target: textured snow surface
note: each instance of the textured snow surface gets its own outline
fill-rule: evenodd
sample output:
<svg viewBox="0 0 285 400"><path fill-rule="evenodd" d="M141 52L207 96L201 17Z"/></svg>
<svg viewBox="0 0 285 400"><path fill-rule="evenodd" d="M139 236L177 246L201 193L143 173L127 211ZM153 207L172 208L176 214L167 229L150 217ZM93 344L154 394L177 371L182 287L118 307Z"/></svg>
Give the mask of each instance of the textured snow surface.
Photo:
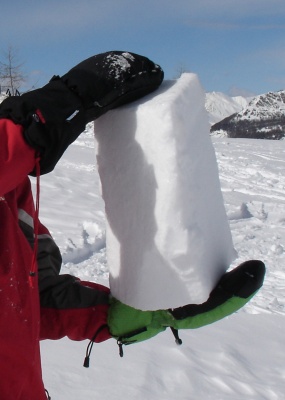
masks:
<svg viewBox="0 0 285 400"><path fill-rule="evenodd" d="M90 368L85 370L82 366L88 341L76 343L66 340L42 342L43 374L45 386L54 400L102 399L113 400L174 400L198 399L211 400L283 400L285 391L285 346L284 342L285 320L285 141L278 141L212 138L217 157L223 194L234 243L239 256L234 265L248 259L257 258L266 262L267 272L264 286L253 300L240 312L210 326L196 330L179 332L184 344L179 347L175 344L171 332L167 331L146 342L126 347L124 359L119 357L116 342L111 340L93 347ZM64 256L62 273L71 273L82 278L108 285L108 269L106 259L104 205L101 198L94 149L93 128L90 124L88 130L70 147L52 174L41 177L41 219L50 229Z"/></svg>
<svg viewBox="0 0 285 400"><path fill-rule="evenodd" d="M108 223L107 232L107 255L110 274L110 285L112 294L121 301L136 308L145 310L174 308L191 303L200 303L206 301L211 291L234 258L235 253L227 220L221 192L214 150L210 139L208 118L205 108L205 95L195 74L183 74L178 81L167 81L162 85L161 89L145 99L109 113L95 122L95 131L98 142L98 162Z"/></svg>

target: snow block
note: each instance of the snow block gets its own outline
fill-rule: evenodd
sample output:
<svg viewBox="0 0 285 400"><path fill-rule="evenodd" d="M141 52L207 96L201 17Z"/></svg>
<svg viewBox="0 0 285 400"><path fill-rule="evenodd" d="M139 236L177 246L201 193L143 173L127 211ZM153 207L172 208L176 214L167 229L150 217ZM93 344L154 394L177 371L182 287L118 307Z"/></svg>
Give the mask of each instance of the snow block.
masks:
<svg viewBox="0 0 285 400"><path fill-rule="evenodd" d="M165 81L156 92L136 102L112 111L95 121L95 135L98 142L97 159L107 219L107 255L110 274L110 286L113 296L132 307L144 310L175 308L187 304L204 302L222 274L227 270L235 255L219 182L218 169L214 151L209 134L208 117L205 108L205 95L196 75L188 73L183 75L176 81Z"/></svg>

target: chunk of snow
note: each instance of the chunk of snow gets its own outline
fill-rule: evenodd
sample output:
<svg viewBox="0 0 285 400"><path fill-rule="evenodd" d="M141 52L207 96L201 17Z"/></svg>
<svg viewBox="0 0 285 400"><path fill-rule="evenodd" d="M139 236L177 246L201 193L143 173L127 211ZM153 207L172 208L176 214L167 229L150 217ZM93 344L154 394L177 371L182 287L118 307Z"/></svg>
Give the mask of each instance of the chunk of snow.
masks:
<svg viewBox="0 0 285 400"><path fill-rule="evenodd" d="M235 255L222 197L215 154L210 139L208 117L205 108L205 95L195 74L183 74L178 81L165 81L158 91L136 102L108 113L95 122L95 131L98 144L97 159L108 223L107 232L107 254L110 273L110 286L112 294L124 303L140 309L162 309L178 307L191 303L200 303L206 300L213 287L232 261Z"/></svg>

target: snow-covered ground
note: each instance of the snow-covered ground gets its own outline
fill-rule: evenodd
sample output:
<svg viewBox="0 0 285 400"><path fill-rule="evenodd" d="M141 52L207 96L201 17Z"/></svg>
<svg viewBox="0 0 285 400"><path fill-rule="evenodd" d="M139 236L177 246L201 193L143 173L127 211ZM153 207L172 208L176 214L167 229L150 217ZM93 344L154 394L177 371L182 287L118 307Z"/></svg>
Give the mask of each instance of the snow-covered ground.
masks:
<svg viewBox="0 0 285 400"><path fill-rule="evenodd" d="M280 400L285 398L285 346L284 342L285 322L285 177L285 141L242 140L212 137L217 156L224 199L235 246L239 256L235 264L247 259L258 258L267 264L267 274L264 286L258 294L243 310L213 325L193 331L182 331L180 335L184 345L177 347L170 331L161 334L149 341L126 347L124 359L119 357L116 341L112 340L94 346L89 369L82 368L87 342L73 342L66 340L42 342L43 375L45 384L53 400L103 399L110 400L161 400L184 399L239 400L243 399L266 400ZM72 273L82 278L108 285L108 272L105 249L105 226L104 207L100 194L100 183L97 175L92 124L86 131L68 150L52 174L41 177L41 219L51 231L64 256L63 273Z"/></svg>

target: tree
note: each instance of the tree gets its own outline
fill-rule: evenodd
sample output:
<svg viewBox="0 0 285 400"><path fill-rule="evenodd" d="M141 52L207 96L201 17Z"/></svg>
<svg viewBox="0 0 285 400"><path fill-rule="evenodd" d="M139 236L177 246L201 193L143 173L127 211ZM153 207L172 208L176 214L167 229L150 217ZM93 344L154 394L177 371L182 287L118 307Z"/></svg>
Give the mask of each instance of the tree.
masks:
<svg viewBox="0 0 285 400"><path fill-rule="evenodd" d="M13 95L16 95L19 90L21 86L25 81L25 77L23 73L23 63L18 62L17 52L15 48L9 45L7 49L4 53L4 62L0 61L0 84L1 88L0 92L4 91L9 92Z"/></svg>

